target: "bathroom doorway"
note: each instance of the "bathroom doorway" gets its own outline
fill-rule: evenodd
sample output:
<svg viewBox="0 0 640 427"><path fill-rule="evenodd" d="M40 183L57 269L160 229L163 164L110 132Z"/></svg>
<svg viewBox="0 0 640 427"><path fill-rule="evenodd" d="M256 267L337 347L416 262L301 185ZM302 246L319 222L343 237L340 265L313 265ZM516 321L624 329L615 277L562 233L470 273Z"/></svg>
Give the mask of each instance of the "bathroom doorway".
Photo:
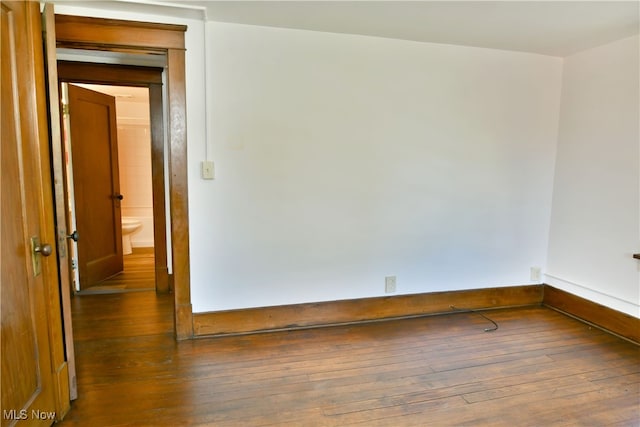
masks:
<svg viewBox="0 0 640 427"><path fill-rule="evenodd" d="M64 115L65 134L71 138L74 185L75 189L89 186L96 178L105 182L92 184L98 194L91 194L91 187L82 192L74 191L75 216L72 220L83 239L78 240L75 262L77 269L75 291L85 294L155 290L153 201L149 88L142 87L63 83L61 92L69 106ZM80 122L85 114L85 122L109 109L103 108L96 112L89 113L93 105L100 107L113 105L115 119L111 136L99 137L96 126L92 126L78 142L78 133L88 124ZM94 156L102 141L110 142L98 160L90 158L83 162L79 155L88 150L83 145L86 139L91 141L91 149L84 155ZM112 259L107 268L96 268ZM109 165L109 153L113 154L113 166ZM105 205L103 209L93 209L101 202ZM100 195L112 193L111 200ZM78 104L82 98L87 98L89 102ZM79 168L88 163L89 170ZM95 172L104 168L103 174ZM86 218L93 217L93 223Z"/></svg>
<svg viewBox="0 0 640 427"><path fill-rule="evenodd" d="M118 231L122 233L119 244L123 253L123 272L98 283L82 283L78 273L77 245L71 241L72 273L72 291L84 293L108 293L155 289L158 293L165 293L170 291L166 236L165 175L162 74L163 68L65 61L58 61L58 73L62 95L66 92L64 88L67 84L114 98L116 106L117 150L119 187L113 203L118 207ZM73 191L73 186L68 183L70 212L75 204L83 203ZM68 220L68 229L78 231L76 238L82 239L82 230L76 230L75 218L71 214ZM73 170L73 151L68 154L69 167ZM63 117L63 128L68 120ZM107 160L95 159L103 162Z"/></svg>

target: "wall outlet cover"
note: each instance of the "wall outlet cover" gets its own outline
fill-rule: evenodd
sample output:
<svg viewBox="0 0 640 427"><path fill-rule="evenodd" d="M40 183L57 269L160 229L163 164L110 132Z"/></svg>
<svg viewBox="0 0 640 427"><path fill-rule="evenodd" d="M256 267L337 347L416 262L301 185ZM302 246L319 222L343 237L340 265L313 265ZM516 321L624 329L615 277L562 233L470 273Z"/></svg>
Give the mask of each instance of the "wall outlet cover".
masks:
<svg viewBox="0 0 640 427"><path fill-rule="evenodd" d="M537 283L540 283L542 278L541 269L540 267L531 267L530 272L530 280Z"/></svg>
<svg viewBox="0 0 640 427"><path fill-rule="evenodd" d="M395 293L396 291L396 276L389 276L385 277L385 293Z"/></svg>

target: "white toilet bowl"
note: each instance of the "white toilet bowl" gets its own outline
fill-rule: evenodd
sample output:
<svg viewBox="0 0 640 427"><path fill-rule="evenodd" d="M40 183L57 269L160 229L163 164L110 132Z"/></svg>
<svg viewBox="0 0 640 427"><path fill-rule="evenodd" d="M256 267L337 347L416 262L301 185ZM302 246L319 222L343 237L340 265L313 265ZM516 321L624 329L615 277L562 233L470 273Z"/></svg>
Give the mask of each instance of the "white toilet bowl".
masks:
<svg viewBox="0 0 640 427"><path fill-rule="evenodd" d="M122 227L122 232L123 254L126 255L132 253L131 239L131 235L137 232L141 229L142 225L141 221L134 218L128 218L124 217L121 219Z"/></svg>

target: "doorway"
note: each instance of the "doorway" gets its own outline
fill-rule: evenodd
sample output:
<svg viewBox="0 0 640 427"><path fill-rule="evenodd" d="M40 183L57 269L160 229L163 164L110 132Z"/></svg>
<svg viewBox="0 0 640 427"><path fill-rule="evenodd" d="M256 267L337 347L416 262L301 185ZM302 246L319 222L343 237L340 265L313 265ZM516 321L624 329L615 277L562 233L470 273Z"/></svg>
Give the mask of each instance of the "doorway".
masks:
<svg viewBox="0 0 640 427"><path fill-rule="evenodd" d="M55 48L60 49L83 50L99 55L111 53L125 53L142 55L147 57L162 56L166 62L164 69L167 105L167 165L163 164L159 165L163 171L168 170L168 196L170 200L168 211L171 236L171 255L174 320L174 332L178 340L193 337L193 317L190 293L187 160L186 117L185 31L187 26L61 15L55 15ZM162 106L162 86L150 85L150 100L152 106L157 99ZM157 249L160 239L154 238ZM158 123L152 116L151 123ZM164 132L165 126L159 131ZM156 220L158 213L154 212Z"/></svg>
<svg viewBox="0 0 640 427"><path fill-rule="evenodd" d="M75 86L69 82L80 82L105 85L115 83L143 91L145 95L147 134L147 159L150 164L147 174L152 186L150 192L152 201L150 221L152 247L150 271L144 269L149 266L149 256L143 257L142 261L147 261L141 270L139 259L134 261L137 271L133 273L134 281L129 271L119 274L116 283L111 282L111 289L107 292L98 288L86 293L114 293L114 288L131 288L131 282L139 283L142 279L142 285L156 291L157 294L167 294L171 291L169 273L170 260L167 256L167 248L166 229L168 225L166 219L165 194L166 190L165 181L165 146L166 136L163 108L162 68L155 68L107 64L58 61L55 66L56 74L49 86L69 85L69 89L74 88L78 91L91 94L87 98L94 99L97 94L106 105L108 97L113 104L113 122L111 134L117 134L117 125L115 101L112 96ZM74 353L75 333L71 331L72 317L72 309L69 297L62 306L67 339L66 343L67 353L75 367ZM75 177L75 147L70 150L69 138L58 138L58 152L63 151L61 163L66 163L72 172L65 175ZM118 212L116 216L117 228L121 228L121 205L123 197L120 193L119 181L115 187L101 193L112 196L106 205L111 206L111 202ZM89 157L88 162L89 176L99 163L114 163L105 157L118 158L118 149L99 156ZM72 276L67 269L66 284L61 274L61 282L69 294L75 287L74 280L67 280ZM63 106L64 115L58 122L72 122L66 114L76 114L72 111L78 108L72 104L68 109ZM66 236L74 241L82 241L85 228L78 233L75 228L68 228L75 231ZM128 264L127 260L122 260L122 236L113 239L124 265ZM75 373L70 371L70 381L73 386L71 396L72 400L77 397ZM94 133L90 129L84 135L84 140L95 146ZM69 245L72 258L83 253L75 253L76 245ZM60 195L58 200L76 200L75 196ZM113 176L119 177L119 170L104 180L113 182ZM67 183L68 193L72 193L76 186ZM69 102L71 90L67 90L63 98ZM172 296L166 295L161 299L173 301L176 293ZM69 125L72 140L76 128ZM87 122L94 122L94 117L84 117ZM101 115L100 111L94 111L91 115ZM78 305L81 298L77 298L73 306ZM65 181L61 172L58 181ZM77 225L72 221L67 221L68 225ZM59 99L57 93L51 99ZM67 211L62 206L59 211ZM101 242L108 239L97 239ZM100 295L100 299L107 297ZM58 109L57 105L51 108ZM63 170L64 166L57 169ZM56 152L55 146L52 152Z"/></svg>
<svg viewBox="0 0 640 427"><path fill-rule="evenodd" d="M67 104L73 100L71 89L78 87L110 97L115 104L116 128L114 143L117 149L118 191L119 199L113 201L117 206L121 220L115 226L121 233L118 243L122 242L121 266L116 274L108 274L106 278L96 283L83 283L81 276L84 264L80 252L74 262L78 267L74 280L80 281L73 288L82 295L148 291L155 291L155 261L152 157L149 91L148 87L100 85L77 83L63 83L61 93ZM77 217L83 210L83 201L79 200L80 194L73 192L75 200L69 200L67 204L75 208L76 218L71 218L70 223L80 224ZM80 179L88 183L94 175L95 162L91 162L92 171L84 172L75 167L72 168L74 176L89 175ZM70 105L64 115L64 128L71 127L70 122L74 121L74 108ZM84 232L81 226L76 226L80 239L72 245L80 248L83 240L92 231ZM65 132L65 137L71 137L71 144L65 142L65 147L73 146L75 141L75 132ZM97 223L99 227L107 229L114 226L108 221L104 220ZM96 134L91 131L91 145L97 145ZM73 164L77 164L73 151L70 157ZM83 212L86 214L96 215L96 212ZM101 239L102 245L106 244L105 239ZM159 270L166 267L163 262ZM158 224L160 228L166 224Z"/></svg>
<svg viewBox="0 0 640 427"><path fill-rule="evenodd" d="M71 83L119 96L128 101L120 107L126 107L129 118L118 123L118 127L128 126L128 131L141 132L148 131L148 161L145 179L149 185L144 195L133 196L135 203L127 207L130 197L122 191L118 202L121 216L138 221L143 229L146 224L146 244L140 245L149 247L152 241L154 263L155 288L158 293L166 293L172 290L169 278L166 225L165 186L165 137L163 115L163 68L67 61L58 61L58 78L62 85ZM141 106L147 106L146 115L140 112ZM130 136L118 130L118 136L125 135L128 140ZM132 151L140 151L145 149L144 145ZM130 102L137 95L139 102ZM134 163L140 163L143 159L134 159ZM75 291L84 288L75 286ZM79 231L80 240L82 237L82 230ZM73 224L73 218L68 222Z"/></svg>

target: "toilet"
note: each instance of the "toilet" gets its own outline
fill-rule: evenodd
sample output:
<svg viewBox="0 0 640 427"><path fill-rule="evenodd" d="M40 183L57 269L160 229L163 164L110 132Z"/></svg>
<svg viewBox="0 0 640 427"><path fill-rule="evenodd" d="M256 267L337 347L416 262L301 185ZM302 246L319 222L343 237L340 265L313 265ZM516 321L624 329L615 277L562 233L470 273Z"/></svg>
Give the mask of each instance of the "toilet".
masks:
<svg viewBox="0 0 640 427"><path fill-rule="evenodd" d="M123 254L126 255L132 253L131 239L131 235L137 232L141 229L142 225L141 221L134 218L123 217L121 220L122 228L122 232Z"/></svg>

